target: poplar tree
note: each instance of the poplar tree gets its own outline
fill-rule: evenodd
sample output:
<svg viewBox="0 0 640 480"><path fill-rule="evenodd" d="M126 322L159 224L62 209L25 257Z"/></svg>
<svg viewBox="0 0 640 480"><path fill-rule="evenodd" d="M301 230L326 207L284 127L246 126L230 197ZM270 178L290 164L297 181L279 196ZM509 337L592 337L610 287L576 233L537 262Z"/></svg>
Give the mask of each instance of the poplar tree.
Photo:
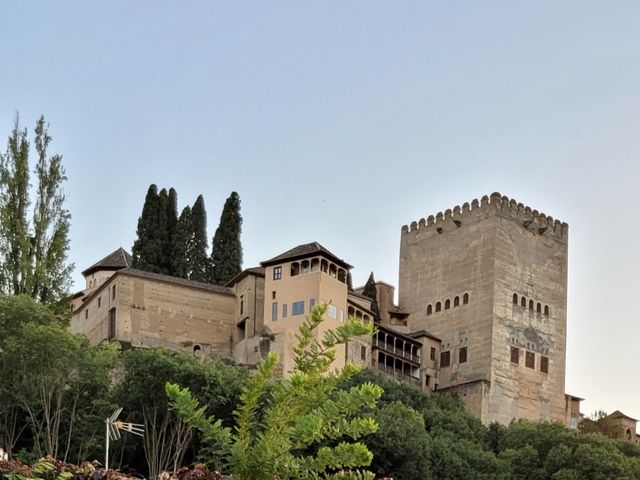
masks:
<svg viewBox="0 0 640 480"><path fill-rule="evenodd" d="M375 279L372 271L363 289L362 294L367 297L371 299L371 311L374 315L376 320L379 320L380 316L379 312L379 308L377 300L377 293Z"/></svg>
<svg viewBox="0 0 640 480"><path fill-rule="evenodd" d="M9 136L6 154L0 154L0 290L6 294L26 294L44 304L52 305L65 299L70 283L70 275L74 265L67 263L67 253L69 245L70 214L64 206L65 196L61 187L67 179L60 154L49 156L48 151L52 138L48 133L48 124L42 115L36 122L34 142L37 156L35 168L35 197L32 209L29 161L30 146L27 130L21 128L18 114L16 116L13 130Z"/></svg>
<svg viewBox="0 0 640 480"><path fill-rule="evenodd" d="M211 260L211 282L222 286L242 271L242 257L241 232L242 218L240 212L240 198L237 192L232 192L226 201L222 212L219 225L213 238Z"/></svg>
<svg viewBox="0 0 640 480"><path fill-rule="evenodd" d="M189 279L204 282L208 281L209 261L207 254L207 250L208 244L207 240L206 223L207 223L205 206L203 196L199 194L191 210L192 243L188 251L189 261L191 265L191 273Z"/></svg>
<svg viewBox="0 0 640 480"><path fill-rule="evenodd" d="M141 215L139 218L137 228L137 237L132 248L132 265L134 268L157 273L166 273L163 264L163 246L164 232L161 226L164 215L163 202L158 192L156 184L151 184L146 195Z"/></svg>

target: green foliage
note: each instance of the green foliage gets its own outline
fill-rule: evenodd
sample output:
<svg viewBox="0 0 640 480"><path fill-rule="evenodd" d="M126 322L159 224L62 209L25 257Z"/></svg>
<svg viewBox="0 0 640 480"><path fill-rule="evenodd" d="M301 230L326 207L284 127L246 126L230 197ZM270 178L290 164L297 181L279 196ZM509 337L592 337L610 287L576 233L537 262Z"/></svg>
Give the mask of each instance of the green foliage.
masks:
<svg viewBox="0 0 640 480"><path fill-rule="evenodd" d="M240 213L240 198L237 192L232 192L225 202L218 227L213 238L212 244L211 263L211 282L222 286L242 271L242 266L243 256L240 236L241 236L242 217Z"/></svg>
<svg viewBox="0 0 640 480"><path fill-rule="evenodd" d="M9 138L6 154L0 154L0 291L6 294L26 294L40 302L52 306L65 307L73 265L67 263L67 253L69 245L70 214L64 207L65 196L61 187L67 179L60 154L49 156L48 149L52 140L48 132L48 125L42 115L36 123L34 141L37 158L35 165L35 192L31 192L29 159L30 145L27 130L21 128L18 115Z"/></svg>
<svg viewBox="0 0 640 480"><path fill-rule="evenodd" d="M135 268L156 273L169 274L165 267L164 254L164 246L166 230L166 209L164 204L164 200L158 192L156 185L152 184L149 188L146 195L141 215L138 220L137 233L137 237L132 248L132 266ZM163 197L167 197L166 190Z"/></svg>
<svg viewBox="0 0 640 480"><path fill-rule="evenodd" d="M377 295L376 284L373 273L372 271L363 289L362 294L367 297L371 299L371 310L376 320L380 320L379 308L377 300Z"/></svg>
<svg viewBox="0 0 640 480"><path fill-rule="evenodd" d="M199 194L191 210L191 222L192 231L190 248L187 251L188 261L191 267L191 272L189 278L196 281L205 282L208 280L209 272L209 260L207 254L207 248L208 244L207 237L207 222L205 205L203 196Z"/></svg>
<svg viewBox="0 0 640 480"><path fill-rule="evenodd" d="M178 221L176 231L173 238L174 240L172 256L172 271L174 276L185 278L189 278L193 269L191 262L191 257L189 253L192 245L193 229L191 224L192 220L190 207L186 206L182 211Z"/></svg>
<svg viewBox="0 0 640 480"><path fill-rule="evenodd" d="M622 426L617 419L610 417L604 410L598 410L591 415L591 418L584 418L580 423L578 427L581 432L586 434L591 433L596 433L612 439L619 439L624 437L624 432Z"/></svg>
<svg viewBox="0 0 640 480"><path fill-rule="evenodd" d="M337 389L338 383L348 381L359 370L351 364L336 372L331 371L336 346L343 344L351 337L372 333L372 327L351 319L333 330L326 331L322 339L317 339L317 332L327 308L327 304L317 304L300 327L293 371L284 379L275 379L278 356L272 352L260 364L244 389L235 413L236 423L235 430L223 426L219 419L206 415L205 410L193 397L190 391L173 384L167 384L166 390L173 406L189 425L201 431L204 442L210 446L211 460L220 468L227 468L238 478L245 480L273 479L372 478L372 474L359 469L371 463L372 455L365 445L357 440L376 431L377 425L373 418L360 416L361 412L374 408L382 392L381 388L368 382L346 389Z"/></svg>

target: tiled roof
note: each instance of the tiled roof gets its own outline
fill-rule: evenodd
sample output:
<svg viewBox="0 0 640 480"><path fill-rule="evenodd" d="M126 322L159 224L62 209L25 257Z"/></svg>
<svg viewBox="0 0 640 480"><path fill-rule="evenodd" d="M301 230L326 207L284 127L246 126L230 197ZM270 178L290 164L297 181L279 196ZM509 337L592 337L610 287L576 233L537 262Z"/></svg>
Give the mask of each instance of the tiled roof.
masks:
<svg viewBox="0 0 640 480"><path fill-rule="evenodd" d="M430 333L424 330L420 330L418 331L412 332L407 335L413 338L417 338L425 336L432 339L437 341L441 341L441 339Z"/></svg>
<svg viewBox="0 0 640 480"><path fill-rule="evenodd" d="M618 410L615 411L609 415L609 417L616 418L618 418L623 417L637 422L638 420L627 415Z"/></svg>
<svg viewBox="0 0 640 480"><path fill-rule="evenodd" d="M126 268L118 271L118 274L126 275L171 283L184 286L196 288L227 294L233 295L233 291L227 287L175 277L167 275L149 272L131 268Z"/></svg>
<svg viewBox="0 0 640 480"><path fill-rule="evenodd" d="M264 277L265 273L264 267L251 267L244 270L240 273L227 282L225 286L229 287L237 283L241 280L248 275L253 275L261 277Z"/></svg>
<svg viewBox="0 0 640 480"><path fill-rule="evenodd" d="M270 265L288 260L293 260L319 254L348 269L353 267L335 255L323 246L317 242L311 242L311 243L299 245L269 260L261 262L261 265L265 266Z"/></svg>
<svg viewBox="0 0 640 480"><path fill-rule="evenodd" d="M128 267L130 267L132 263L132 256L121 247L99 261L82 272L84 276L99 270L116 270Z"/></svg>

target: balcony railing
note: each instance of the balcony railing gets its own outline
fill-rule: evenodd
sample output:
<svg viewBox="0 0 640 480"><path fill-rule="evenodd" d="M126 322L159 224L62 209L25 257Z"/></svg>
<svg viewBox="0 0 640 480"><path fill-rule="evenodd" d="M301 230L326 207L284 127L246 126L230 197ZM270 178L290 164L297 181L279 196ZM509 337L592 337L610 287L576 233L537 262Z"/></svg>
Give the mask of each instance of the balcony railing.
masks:
<svg viewBox="0 0 640 480"><path fill-rule="evenodd" d="M395 379L416 385L420 387L420 379L416 377L409 375L394 368L390 366L385 365L381 363L376 364L378 370L382 372L386 375Z"/></svg>
<svg viewBox="0 0 640 480"><path fill-rule="evenodd" d="M404 358L420 365L421 361L419 356L406 351L402 349L398 349L394 344L385 342L379 340L374 337L372 343L373 346L385 351L393 354L401 358Z"/></svg>

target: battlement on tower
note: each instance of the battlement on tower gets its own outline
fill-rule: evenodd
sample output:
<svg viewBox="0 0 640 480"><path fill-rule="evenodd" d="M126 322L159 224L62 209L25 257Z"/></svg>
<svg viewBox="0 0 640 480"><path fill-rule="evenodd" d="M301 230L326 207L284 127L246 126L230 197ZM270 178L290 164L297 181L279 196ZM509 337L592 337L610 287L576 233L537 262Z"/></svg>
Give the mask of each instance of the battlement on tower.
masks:
<svg viewBox="0 0 640 480"><path fill-rule="evenodd" d="M483 196L480 200L475 199L470 203L466 202L461 206L456 206L452 209L448 209L444 212L438 212L435 216L431 215L426 218L422 218L402 227L402 234L417 233L432 231L442 233L444 228L454 225L458 228L463 226L466 220L476 219L479 214L490 211L519 223L526 229L537 235L549 236L565 242L568 234L568 224L529 207L497 192L493 192L490 196Z"/></svg>

